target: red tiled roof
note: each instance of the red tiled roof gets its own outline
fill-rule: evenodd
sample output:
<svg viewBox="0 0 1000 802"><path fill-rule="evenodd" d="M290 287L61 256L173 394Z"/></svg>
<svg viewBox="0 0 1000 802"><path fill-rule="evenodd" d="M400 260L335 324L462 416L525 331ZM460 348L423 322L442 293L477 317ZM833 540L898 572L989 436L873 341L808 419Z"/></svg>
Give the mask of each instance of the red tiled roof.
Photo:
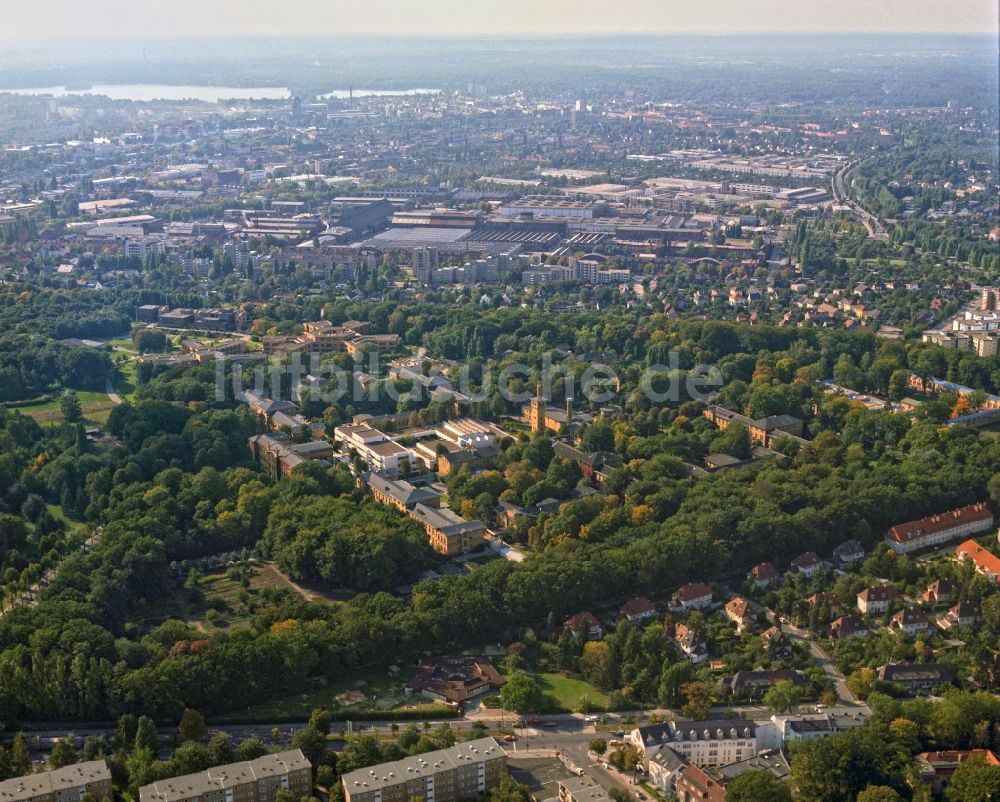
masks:
<svg viewBox="0 0 1000 802"><path fill-rule="evenodd" d="M649 600L644 597L639 597L628 601L622 606L622 614L634 616L656 611L655 607Z"/></svg>
<svg viewBox="0 0 1000 802"><path fill-rule="evenodd" d="M735 597L726 604L725 609L729 615L739 618L744 618L750 613L750 605L748 601L741 597Z"/></svg>
<svg viewBox="0 0 1000 802"><path fill-rule="evenodd" d="M888 538L896 542L901 543L957 527L966 524L979 521L992 520L994 516L984 502L979 502L968 506L918 520L895 525L889 530Z"/></svg>
<svg viewBox="0 0 1000 802"><path fill-rule="evenodd" d="M1000 559L975 541L970 539L959 545L956 550L956 557L960 559L971 559L978 570L995 578L1000 578Z"/></svg>
<svg viewBox="0 0 1000 802"><path fill-rule="evenodd" d="M766 562L755 565L748 574L751 578L759 580L772 579L778 577L779 573L775 567L770 562Z"/></svg>
<svg viewBox="0 0 1000 802"><path fill-rule="evenodd" d="M684 601L690 601L712 595L712 591L706 584L699 582L685 584L674 593L674 598Z"/></svg>
<svg viewBox="0 0 1000 802"><path fill-rule="evenodd" d="M585 629L599 628L601 623L588 611L584 611L568 618L564 623L565 627L573 631L581 631Z"/></svg>
<svg viewBox="0 0 1000 802"><path fill-rule="evenodd" d="M986 765L993 766L1000 765L1000 760L992 751L984 749L974 749L972 750L957 750L926 752L916 755L916 760L926 763L932 766L938 766L951 768L972 757L982 757Z"/></svg>

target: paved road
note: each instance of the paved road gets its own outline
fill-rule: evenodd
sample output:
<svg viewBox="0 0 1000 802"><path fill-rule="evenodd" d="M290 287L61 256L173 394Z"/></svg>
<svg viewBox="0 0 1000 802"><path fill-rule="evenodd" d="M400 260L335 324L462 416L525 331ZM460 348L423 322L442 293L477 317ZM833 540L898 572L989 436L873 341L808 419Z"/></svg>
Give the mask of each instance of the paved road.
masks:
<svg viewBox="0 0 1000 802"><path fill-rule="evenodd" d="M119 405L123 403L123 399L117 394L114 386L109 377L106 380L106 392L110 399L115 405Z"/></svg>
<svg viewBox="0 0 1000 802"><path fill-rule="evenodd" d="M815 641L810 638L810 634L806 631L787 623L782 623L781 628L791 639L806 642L815 662L823 671L826 676L834 685L840 704L857 705L863 705L847 687L845 678L825 651Z"/></svg>
<svg viewBox="0 0 1000 802"><path fill-rule="evenodd" d="M782 632L788 635L790 639L804 642L808 647L812 657L817 666L821 668L836 690L839 706L860 707L869 712L867 706L856 697L848 688L843 673L838 669L824 649L813 640L811 633L782 620L774 611L748 598L751 608L754 612L763 611L767 620L773 625L779 626ZM723 591L731 595L739 595L727 587L723 587Z"/></svg>
<svg viewBox="0 0 1000 802"><path fill-rule="evenodd" d="M612 766L598 759L589 749L589 742L596 737L608 738L608 733L597 733L594 727L577 719L574 723L563 721L558 722L559 726L555 728L525 727L516 729L517 742L504 744L511 757L557 757L572 772L580 772L595 779L600 785L607 789L618 787L634 793L636 787L632 782L632 776L620 773ZM545 721L555 720L550 715Z"/></svg>

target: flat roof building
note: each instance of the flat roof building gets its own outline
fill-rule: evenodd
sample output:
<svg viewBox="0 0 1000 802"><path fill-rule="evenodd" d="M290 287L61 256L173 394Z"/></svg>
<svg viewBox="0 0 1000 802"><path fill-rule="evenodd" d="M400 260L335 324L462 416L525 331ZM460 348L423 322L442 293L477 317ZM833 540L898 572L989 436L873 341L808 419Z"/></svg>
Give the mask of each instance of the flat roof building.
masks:
<svg viewBox="0 0 1000 802"><path fill-rule="evenodd" d="M288 789L298 798L310 795L312 783L311 764L298 748L269 755L253 760L217 766L202 772L158 781L139 789L140 802L273 802L279 789Z"/></svg>
<svg viewBox="0 0 1000 802"><path fill-rule="evenodd" d="M345 802L408 802L415 797L436 802L453 802L458 799L479 797L500 783L503 778L507 757L501 745L492 736L458 744L454 746L360 769L344 774L341 779Z"/></svg>
<svg viewBox="0 0 1000 802"><path fill-rule="evenodd" d="M69 765L53 771L42 772L0 781L0 802L78 802L85 794L89 794L97 800L112 799L111 774L106 762L102 759Z"/></svg>

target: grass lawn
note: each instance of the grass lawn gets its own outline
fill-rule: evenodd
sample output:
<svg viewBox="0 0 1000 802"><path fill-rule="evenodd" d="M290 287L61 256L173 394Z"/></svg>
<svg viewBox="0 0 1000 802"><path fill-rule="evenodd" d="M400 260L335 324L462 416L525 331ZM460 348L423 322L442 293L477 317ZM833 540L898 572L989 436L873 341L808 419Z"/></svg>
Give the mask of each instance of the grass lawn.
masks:
<svg viewBox="0 0 1000 802"><path fill-rule="evenodd" d="M103 423L114 406L106 393L94 391L76 391L85 419L97 423ZM59 397L52 400L38 404L28 406L18 407L18 411L32 417L39 423L54 423L62 420L62 414Z"/></svg>
<svg viewBox="0 0 1000 802"><path fill-rule="evenodd" d="M131 351L135 351L135 345L131 337L120 337L118 338L114 338L103 340L111 347L125 349Z"/></svg>
<svg viewBox="0 0 1000 802"><path fill-rule="evenodd" d="M554 698L560 707L572 712L583 712L607 709L608 699L606 694L581 678L558 673L538 673L537 680L543 691Z"/></svg>
<svg viewBox="0 0 1000 802"><path fill-rule="evenodd" d="M72 520L65 515L60 505L48 504L46 506L50 514L54 519L63 523L67 532L73 534L88 527L86 523Z"/></svg>
<svg viewBox="0 0 1000 802"><path fill-rule="evenodd" d="M134 358L120 356L116 361L117 367L122 377L116 381L115 386L116 391L123 400L132 400L136 387L136 362Z"/></svg>

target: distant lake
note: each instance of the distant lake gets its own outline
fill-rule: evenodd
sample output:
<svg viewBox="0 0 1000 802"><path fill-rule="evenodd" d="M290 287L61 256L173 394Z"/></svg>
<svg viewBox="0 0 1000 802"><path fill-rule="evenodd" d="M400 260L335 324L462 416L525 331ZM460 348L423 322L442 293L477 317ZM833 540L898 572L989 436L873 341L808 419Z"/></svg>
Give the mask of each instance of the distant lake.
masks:
<svg viewBox="0 0 1000 802"><path fill-rule="evenodd" d="M354 98L369 97L408 96L440 94L441 89L415 88L416 89L394 90L364 89L354 89L353 94ZM318 96L321 99L345 99L349 98L351 94L351 90L339 89Z"/></svg>
<svg viewBox="0 0 1000 802"><path fill-rule="evenodd" d="M22 89L0 89L0 92L8 92L20 95L47 95L58 97L81 95L98 95L105 96L113 100L126 100L146 102L157 100L179 101L184 100L196 100L210 102L231 99L245 100L254 99L276 100L290 98L290 92L287 88L275 87L262 87L246 88L219 86L141 84L95 84L87 88L79 89L62 86Z"/></svg>

